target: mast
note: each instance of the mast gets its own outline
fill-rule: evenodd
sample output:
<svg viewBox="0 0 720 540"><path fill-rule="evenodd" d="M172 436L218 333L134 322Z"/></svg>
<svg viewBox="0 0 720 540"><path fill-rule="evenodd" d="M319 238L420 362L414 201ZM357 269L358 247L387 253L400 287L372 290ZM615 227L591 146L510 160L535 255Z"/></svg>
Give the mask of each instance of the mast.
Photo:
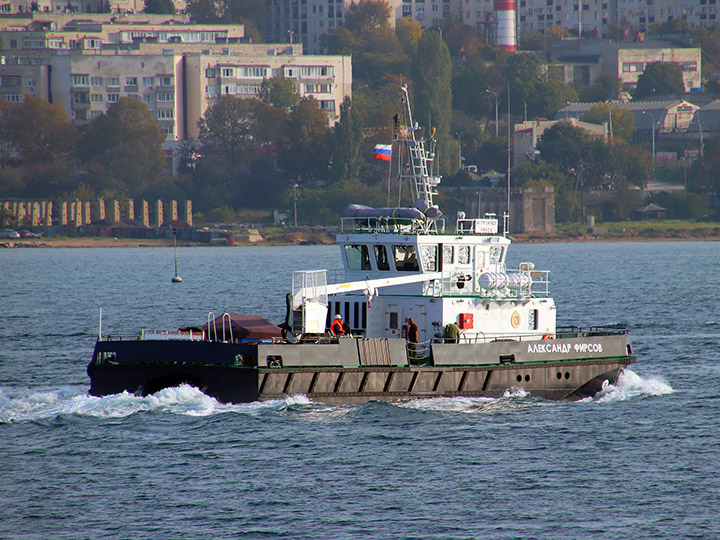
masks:
<svg viewBox="0 0 720 540"><path fill-rule="evenodd" d="M434 207L433 196L437 194L437 187L441 180L440 176L432 174L432 163L435 156L426 150L426 140L416 138L415 132L420 129L417 124L413 122L412 112L410 106L407 86L403 85L401 89L405 106L405 112L407 119L407 125L403 128L396 126L393 142L403 144L407 148L409 161L406 171L400 171L400 178L412 178L415 196L424 202L427 208ZM435 145L434 129L429 141L433 147Z"/></svg>

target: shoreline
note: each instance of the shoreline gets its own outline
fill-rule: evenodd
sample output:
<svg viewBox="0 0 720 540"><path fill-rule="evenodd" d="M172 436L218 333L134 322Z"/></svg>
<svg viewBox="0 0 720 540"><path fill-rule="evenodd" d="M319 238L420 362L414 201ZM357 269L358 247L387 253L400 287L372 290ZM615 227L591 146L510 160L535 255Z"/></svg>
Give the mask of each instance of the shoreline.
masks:
<svg viewBox="0 0 720 540"><path fill-rule="evenodd" d="M692 234L692 230L662 233L658 231L639 233L632 233L592 235L556 233L545 235L531 235L525 234L509 235L510 239L516 244L575 242L635 242L668 241L676 242L691 241L720 241L720 232L708 234ZM0 241L0 249L51 248L103 248L116 247L120 248L135 247L173 247L173 242L168 239L146 239L91 237L69 237L52 238L43 237ZM318 233L299 235L294 233L277 238L252 242L233 242L232 247L265 246L317 245L335 245L334 235ZM200 243L183 241L177 243L178 247L230 247L227 242Z"/></svg>

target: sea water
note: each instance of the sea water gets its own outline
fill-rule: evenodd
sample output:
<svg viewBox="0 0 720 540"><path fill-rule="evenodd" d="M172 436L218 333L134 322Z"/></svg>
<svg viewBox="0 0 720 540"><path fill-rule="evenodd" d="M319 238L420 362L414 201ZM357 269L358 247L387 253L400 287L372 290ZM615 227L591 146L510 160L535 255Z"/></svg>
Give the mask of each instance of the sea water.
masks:
<svg viewBox="0 0 720 540"><path fill-rule="evenodd" d="M401 539L571 539L720 538L720 244L700 242L565 243L512 246L507 266L528 260L551 272L551 290L558 306L558 324L628 326L637 360L614 385L592 399L556 404L515 390L498 399L445 398L339 406L314 403L302 396L261 403L223 405L186 385L145 397L126 394L90 398L86 372L103 309L103 333L132 334L142 329L170 329L207 322L208 313L237 312L259 314L276 323L284 319L284 294L289 291L293 269L338 268L337 247L178 248L180 285L169 282L174 273L171 248L21 249L0 251L0 538L14 539Z"/></svg>

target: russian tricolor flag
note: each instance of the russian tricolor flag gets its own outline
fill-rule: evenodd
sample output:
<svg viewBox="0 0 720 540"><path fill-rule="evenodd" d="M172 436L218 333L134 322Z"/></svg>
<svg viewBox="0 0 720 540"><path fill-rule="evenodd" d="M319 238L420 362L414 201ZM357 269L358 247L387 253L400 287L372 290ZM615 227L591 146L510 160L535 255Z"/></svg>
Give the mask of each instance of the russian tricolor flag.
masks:
<svg viewBox="0 0 720 540"><path fill-rule="evenodd" d="M392 145L388 145L376 144L374 151L374 158L386 161L391 161Z"/></svg>

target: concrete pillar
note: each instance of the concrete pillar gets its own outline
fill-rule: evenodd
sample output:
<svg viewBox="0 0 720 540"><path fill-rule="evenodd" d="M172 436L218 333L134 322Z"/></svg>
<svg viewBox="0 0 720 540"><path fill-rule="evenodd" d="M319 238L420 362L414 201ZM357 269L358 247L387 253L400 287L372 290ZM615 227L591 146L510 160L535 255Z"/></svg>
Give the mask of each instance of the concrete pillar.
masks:
<svg viewBox="0 0 720 540"><path fill-rule="evenodd" d="M98 212L98 219L103 221L106 217L106 210L104 198L100 197L97 202Z"/></svg>
<svg viewBox="0 0 720 540"><path fill-rule="evenodd" d="M189 200L185 202L185 214L184 218L187 224L191 227L193 226L192 204L191 200Z"/></svg>
<svg viewBox="0 0 720 540"><path fill-rule="evenodd" d="M83 204L80 200L74 202L73 224L76 227L80 227L83 225L82 210Z"/></svg>
<svg viewBox="0 0 720 540"><path fill-rule="evenodd" d="M112 215L112 221L116 223L120 221L121 217L120 212L120 204L118 200L113 200L112 203L111 209Z"/></svg>
<svg viewBox="0 0 720 540"><path fill-rule="evenodd" d="M177 201L172 199L171 204L171 220L175 223L178 219L178 208Z"/></svg>
<svg viewBox="0 0 720 540"><path fill-rule="evenodd" d="M90 201L85 201L83 205L84 207L83 217L84 219L82 224L87 225L91 224L92 220L91 211L91 206L92 206Z"/></svg>
<svg viewBox="0 0 720 540"><path fill-rule="evenodd" d="M135 221L135 214L134 199L128 199L127 215L127 219L131 221Z"/></svg>
<svg viewBox="0 0 720 540"><path fill-rule="evenodd" d="M17 219L17 225L21 225L26 218L27 214L25 202L19 202L18 204Z"/></svg>
<svg viewBox="0 0 720 540"><path fill-rule="evenodd" d="M45 207L44 221L44 225L50 228L53 224L52 218L53 208L53 203L52 201L48 201Z"/></svg>
<svg viewBox="0 0 720 540"><path fill-rule="evenodd" d="M31 203L31 216L30 225L34 227L40 224L41 219L40 208L40 201L35 201Z"/></svg>
<svg viewBox="0 0 720 540"><path fill-rule="evenodd" d="M60 225L63 226L67 226L68 224L68 202L66 201L62 201L61 205L60 216Z"/></svg>
<svg viewBox="0 0 720 540"><path fill-rule="evenodd" d="M143 200L141 202L141 214L142 224L145 228L150 226L149 217L149 205L147 201Z"/></svg>
<svg viewBox="0 0 720 540"><path fill-rule="evenodd" d="M162 202L159 198L156 203L156 216L155 225L158 229L159 228L163 225L164 221L163 210L163 204Z"/></svg>

